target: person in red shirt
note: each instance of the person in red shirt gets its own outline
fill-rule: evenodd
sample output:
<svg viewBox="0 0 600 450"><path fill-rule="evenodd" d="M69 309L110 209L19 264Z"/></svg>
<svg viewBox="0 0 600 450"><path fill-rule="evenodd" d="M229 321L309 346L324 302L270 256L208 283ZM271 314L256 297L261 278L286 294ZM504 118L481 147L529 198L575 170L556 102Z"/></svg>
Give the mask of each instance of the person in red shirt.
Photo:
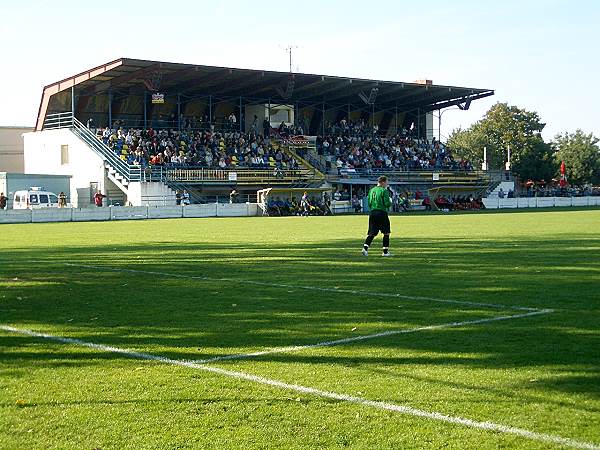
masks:
<svg viewBox="0 0 600 450"><path fill-rule="evenodd" d="M107 197L100 192L97 192L94 196L94 202L97 207L102 207L103 205L103 198Z"/></svg>

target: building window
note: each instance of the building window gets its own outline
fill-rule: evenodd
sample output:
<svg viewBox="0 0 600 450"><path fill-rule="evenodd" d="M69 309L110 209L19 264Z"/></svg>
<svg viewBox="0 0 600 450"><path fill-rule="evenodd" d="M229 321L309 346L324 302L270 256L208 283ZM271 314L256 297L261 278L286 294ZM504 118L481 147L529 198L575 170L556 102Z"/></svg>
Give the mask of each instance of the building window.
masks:
<svg viewBox="0 0 600 450"><path fill-rule="evenodd" d="M61 165L65 165L69 163L68 146L69 145L61 145Z"/></svg>

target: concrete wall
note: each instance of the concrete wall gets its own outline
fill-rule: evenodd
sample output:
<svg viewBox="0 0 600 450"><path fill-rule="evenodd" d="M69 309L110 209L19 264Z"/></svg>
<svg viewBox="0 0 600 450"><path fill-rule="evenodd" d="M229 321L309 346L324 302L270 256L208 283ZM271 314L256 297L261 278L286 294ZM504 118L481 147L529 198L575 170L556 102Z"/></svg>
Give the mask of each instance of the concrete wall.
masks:
<svg viewBox="0 0 600 450"><path fill-rule="evenodd" d="M99 190L106 194L106 182L105 171L102 158L91 149L72 132L68 129L61 129L24 133L24 167L25 173L40 173L58 175L71 175L70 190L72 204L77 207L91 207L90 196L90 183L98 183ZM61 145L68 145L68 163L61 164Z"/></svg>
<svg viewBox="0 0 600 450"><path fill-rule="evenodd" d="M556 197L522 198L504 198L502 199L493 197L482 199L486 209L506 209L529 208L569 207L600 206L600 197Z"/></svg>
<svg viewBox="0 0 600 450"><path fill-rule="evenodd" d="M176 204L176 193L165 184L161 182L134 182L129 184L127 200L133 205L156 206L167 206Z"/></svg>
<svg viewBox="0 0 600 450"><path fill-rule="evenodd" d="M0 127L0 172L24 173L24 152L23 133L31 132L34 129L30 127Z"/></svg>
<svg viewBox="0 0 600 450"><path fill-rule="evenodd" d="M24 223L98 221L121 220L134 220L172 218L196 218L219 217L239 217L258 216L260 209L256 203L240 203L238 204L208 204L181 206L141 206L131 207L117 206L97 208L49 208L30 210L0 210L0 224L7 223Z"/></svg>

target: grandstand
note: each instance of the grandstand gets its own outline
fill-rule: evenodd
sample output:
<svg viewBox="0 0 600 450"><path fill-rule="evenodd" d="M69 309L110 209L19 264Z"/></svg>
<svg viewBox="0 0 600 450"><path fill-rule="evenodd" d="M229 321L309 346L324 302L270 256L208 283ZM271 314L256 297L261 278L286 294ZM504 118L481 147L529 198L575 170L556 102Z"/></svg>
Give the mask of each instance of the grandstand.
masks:
<svg viewBox="0 0 600 450"><path fill-rule="evenodd" d="M25 171L72 175L72 204L88 207L94 191L102 191L113 203L137 205L172 202L177 190L187 190L195 203L210 201L236 187L244 199L267 187L304 188L328 187L349 192L370 185L380 173L386 173L397 188L412 191L455 187L477 194L489 188L489 180L485 174L473 170L469 162L454 160L450 151L433 138L433 112L452 106L468 109L471 102L494 94L493 90L433 85L429 80L409 83L307 74L171 63L121 58L47 86L43 90L35 131L25 136Z"/></svg>

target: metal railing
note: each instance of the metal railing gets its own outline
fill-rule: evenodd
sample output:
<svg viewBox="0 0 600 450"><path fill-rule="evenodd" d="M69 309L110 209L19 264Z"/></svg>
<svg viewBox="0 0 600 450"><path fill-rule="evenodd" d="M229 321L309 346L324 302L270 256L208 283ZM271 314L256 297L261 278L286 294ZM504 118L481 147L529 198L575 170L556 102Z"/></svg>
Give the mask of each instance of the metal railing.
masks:
<svg viewBox="0 0 600 450"><path fill-rule="evenodd" d="M145 175L145 171L140 166L131 166L117 155L92 132L87 127L74 117L70 111L66 113L50 114L45 118L43 130L52 130L65 128L69 128L91 148L111 167L126 181L142 181Z"/></svg>
<svg viewBox="0 0 600 450"><path fill-rule="evenodd" d="M300 181L312 180L314 177L314 172L306 170L286 170L234 169L213 169L197 167L192 167L188 168L170 168L166 169L166 180L176 182L213 182L237 184L242 183L289 183Z"/></svg>
<svg viewBox="0 0 600 450"><path fill-rule="evenodd" d="M430 171L399 170L380 168L374 168L370 169L339 169L337 175L329 175L328 178L333 180L362 178L360 179L375 179L380 176L384 175L393 180L400 179L404 180L427 181L434 181L445 182L454 180L457 181L466 181L489 180L489 178L484 172L476 171L450 170Z"/></svg>

